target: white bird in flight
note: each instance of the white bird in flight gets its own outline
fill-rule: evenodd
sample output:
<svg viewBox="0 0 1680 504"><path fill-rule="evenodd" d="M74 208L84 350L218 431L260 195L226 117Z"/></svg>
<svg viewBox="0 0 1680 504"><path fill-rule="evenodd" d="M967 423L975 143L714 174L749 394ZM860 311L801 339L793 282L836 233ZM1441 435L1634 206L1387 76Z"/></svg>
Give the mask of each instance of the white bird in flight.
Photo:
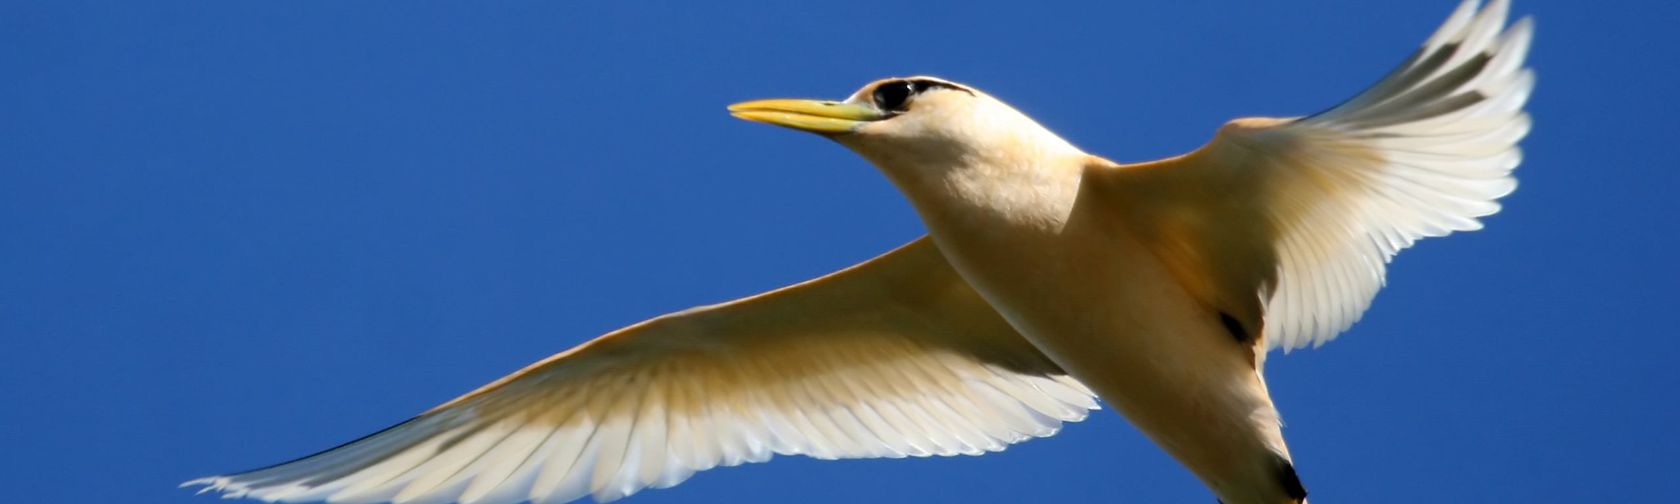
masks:
<svg viewBox="0 0 1680 504"><path fill-rule="evenodd" d="M1018 111L973 87L933 77L891 78L870 83L843 101L761 100L730 106L736 117L823 134L870 160L903 192L925 223L930 235L840 272L767 293L658 317L610 333L525 368L391 428L327 451L263 469L190 481L227 496L286 502L559 503L590 495L603 502L680 483L698 471L794 454L824 459L979 454L1055 433L1062 423L1082 420L1100 397L1193 473L1225 504L1303 503L1307 492L1296 472L1260 369L1267 351L1320 345L1355 323L1383 284L1386 262L1417 239L1476 229L1512 189L1534 76L1524 63L1533 28L1528 18L1506 27L1508 0L1466 0L1411 58L1373 87L1325 112L1301 118L1247 118L1230 121L1204 146L1180 157L1126 165L1085 153Z"/></svg>

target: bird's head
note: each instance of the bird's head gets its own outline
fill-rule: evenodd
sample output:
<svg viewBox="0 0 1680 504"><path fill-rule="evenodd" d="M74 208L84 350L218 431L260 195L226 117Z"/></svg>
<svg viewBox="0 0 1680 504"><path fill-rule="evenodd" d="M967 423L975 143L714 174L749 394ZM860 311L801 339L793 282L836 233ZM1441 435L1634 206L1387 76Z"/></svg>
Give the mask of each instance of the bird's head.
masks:
<svg viewBox="0 0 1680 504"><path fill-rule="evenodd" d="M983 163L995 166L1016 166L1054 154L1078 153L1073 147L1019 111L972 87L931 76L884 79L869 83L844 100L771 99L738 103L728 107L735 117L816 133L829 137L868 158L894 178L934 175L963 164Z"/></svg>

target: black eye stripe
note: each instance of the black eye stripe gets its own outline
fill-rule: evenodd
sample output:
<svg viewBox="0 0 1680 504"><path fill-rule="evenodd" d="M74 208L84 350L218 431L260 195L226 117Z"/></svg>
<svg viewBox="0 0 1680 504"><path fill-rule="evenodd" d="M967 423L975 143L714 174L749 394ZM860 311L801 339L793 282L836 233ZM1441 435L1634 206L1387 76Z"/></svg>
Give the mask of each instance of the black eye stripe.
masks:
<svg viewBox="0 0 1680 504"><path fill-rule="evenodd" d="M889 112L903 112L911 97L933 89L946 89L960 91L973 95L972 91L961 87L938 81L922 79L902 80L886 82L878 85L872 95L873 102L881 110Z"/></svg>
<svg viewBox="0 0 1680 504"><path fill-rule="evenodd" d="M916 94L932 89L943 89L959 91L972 95L974 95L973 91L963 87L945 82L922 79L909 81Z"/></svg>

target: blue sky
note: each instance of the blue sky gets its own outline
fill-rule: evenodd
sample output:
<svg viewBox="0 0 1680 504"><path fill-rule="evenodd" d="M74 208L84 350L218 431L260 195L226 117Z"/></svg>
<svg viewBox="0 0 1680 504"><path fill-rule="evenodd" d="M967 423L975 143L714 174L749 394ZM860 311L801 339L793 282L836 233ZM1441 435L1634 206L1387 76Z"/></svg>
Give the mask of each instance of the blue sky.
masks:
<svg viewBox="0 0 1680 504"><path fill-rule="evenodd" d="M731 119L722 107L742 99L790 96L841 97L875 77L931 73L974 85L1010 102L1086 149L1124 162L1171 155L1200 145L1226 118L1315 112L1355 93L1404 58L1450 11L1454 2L1198 1L999 4L858 1L824 6L601 2L0 2L0 362L0 482L13 502L211 502L173 487L183 479L282 461L371 432L599 333L664 312L759 292L850 265L919 235L923 227L901 198L866 162L821 138ZM1532 63L1540 75L1519 189L1484 231L1424 242L1397 258L1387 287L1363 321L1324 349L1273 357L1267 370L1302 477L1317 502L1651 502L1673 497L1680 339L1671 334L1680 274L1669 257L1677 239L1675 83L1680 74L1679 5L1652 1L1608 8L1571 0L1518 0L1515 11L1539 16ZM1206 489L1108 410L1058 435L980 458L822 462L799 458L702 474L675 489L642 493L630 502L1028 502L1213 502Z"/></svg>

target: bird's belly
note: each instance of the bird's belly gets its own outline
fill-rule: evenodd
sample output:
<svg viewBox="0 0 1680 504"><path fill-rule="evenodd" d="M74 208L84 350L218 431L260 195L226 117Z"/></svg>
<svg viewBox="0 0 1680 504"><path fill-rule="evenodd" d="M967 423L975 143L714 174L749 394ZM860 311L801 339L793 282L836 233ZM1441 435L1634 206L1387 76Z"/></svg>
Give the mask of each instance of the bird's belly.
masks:
<svg viewBox="0 0 1680 504"><path fill-rule="evenodd" d="M990 243L980 247L957 246L944 248L952 263L1012 325L1068 372L1094 390L1148 436L1223 495L1230 495L1220 489L1259 477L1272 486L1267 467L1274 451L1286 457L1275 411L1253 363L1248 344L1234 339L1219 322L1218 313L1190 297L1153 254L1120 234L1093 234L1085 236L1062 236L1031 243Z"/></svg>

